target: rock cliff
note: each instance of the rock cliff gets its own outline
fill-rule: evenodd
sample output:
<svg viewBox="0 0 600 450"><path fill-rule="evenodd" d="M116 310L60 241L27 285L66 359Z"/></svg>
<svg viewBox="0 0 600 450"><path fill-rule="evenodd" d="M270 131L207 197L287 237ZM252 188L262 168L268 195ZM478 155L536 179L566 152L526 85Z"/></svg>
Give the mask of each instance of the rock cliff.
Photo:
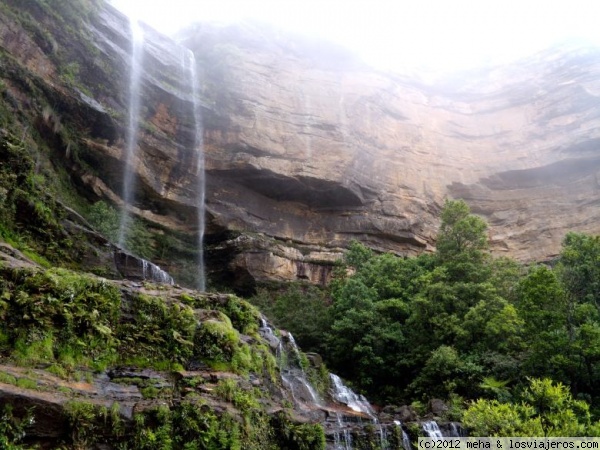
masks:
<svg viewBox="0 0 600 450"><path fill-rule="evenodd" d="M489 220L493 251L523 260L547 259L556 253L566 230L598 233L599 199L598 110L600 51L582 46L563 46L510 66L489 68L430 81L374 71L334 48L318 47L251 27L246 29L195 30L187 44L205 58L207 95L221 121L207 123L206 135L208 170L219 179L219 187L211 189L210 206L230 227L240 223L279 238L341 248L353 237L377 248L409 255L434 247L439 207L447 197L466 199L474 211ZM237 198L246 198L243 212L234 207Z"/></svg>
<svg viewBox="0 0 600 450"><path fill-rule="evenodd" d="M512 66L489 68L432 81L418 76L383 73L366 66L342 49L261 26L220 27L201 25L184 32L180 42L195 53L201 78L206 170L207 250L208 278L242 288L259 281L306 279L316 283L326 282L332 264L352 238L380 250L410 255L434 248L440 207L446 197L464 198L474 211L489 220L493 251L523 260L545 259L555 255L566 230L599 233L600 169L598 118L600 51L583 46L561 47ZM75 20L40 6L45 3L9 0L0 8L0 40L3 107L27 130L33 127L90 201L104 198L119 206L123 168L131 40L127 18L106 4L82 1ZM193 146L191 91L185 75L186 48L144 26L145 41L139 150L134 164L137 184L133 213L144 219L156 235L174 239L184 259L194 258L189 248L197 233L197 153ZM161 265L177 275L178 263L167 253L157 251Z"/></svg>

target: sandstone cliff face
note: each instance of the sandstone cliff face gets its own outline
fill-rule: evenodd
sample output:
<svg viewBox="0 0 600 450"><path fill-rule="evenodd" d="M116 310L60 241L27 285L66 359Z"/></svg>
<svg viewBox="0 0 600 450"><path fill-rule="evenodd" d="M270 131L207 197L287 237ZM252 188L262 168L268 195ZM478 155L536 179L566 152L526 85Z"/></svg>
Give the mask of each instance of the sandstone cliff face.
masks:
<svg viewBox="0 0 600 450"><path fill-rule="evenodd" d="M207 252L208 275L241 286L257 281L303 279L326 283L332 263L352 238L383 251L411 254L434 249L439 211L446 197L463 198L488 221L494 251L524 260L543 259L555 255L566 230L599 233L600 171L598 116L600 52L582 47L557 49L518 65L483 70L433 82L375 71L338 48L256 26L221 28L202 26L187 31L182 42L196 53L201 77L206 168ZM79 22L77 33L66 33L59 20L46 12L11 0L6 5L23 9L44 27L46 34L32 32L5 8L0 16L0 42L6 93L32 121L44 122L43 105L30 99L39 90L57 111L63 124L69 123L83 149L80 156L87 166L70 159L64 138L51 136L65 152L64 163L91 199L106 198L119 205L123 167L131 41L127 19L105 4ZM188 50L144 26L145 42L139 151L136 159L137 187L133 211L155 226L157 233L176 233L178 238L193 244L197 230L197 150L193 145L191 89L184 70Z"/></svg>
<svg viewBox="0 0 600 450"><path fill-rule="evenodd" d="M380 73L363 66L335 49L316 49L275 34L259 37L257 29L237 30L197 30L188 43L199 54L204 56L208 98L214 100L213 110L223 119L206 123L207 166L212 176L219 179L219 188L212 189L209 206L228 227L249 227L285 239L341 248L353 237L379 249L407 254L432 249L437 229L437 215L445 197L462 198L489 221L493 250L523 260L546 259L557 253L566 230L598 233L600 160L598 152L598 109L600 51L583 47L566 47L547 52L521 64L483 70L432 82ZM240 198L245 198L243 211L231 206Z"/></svg>

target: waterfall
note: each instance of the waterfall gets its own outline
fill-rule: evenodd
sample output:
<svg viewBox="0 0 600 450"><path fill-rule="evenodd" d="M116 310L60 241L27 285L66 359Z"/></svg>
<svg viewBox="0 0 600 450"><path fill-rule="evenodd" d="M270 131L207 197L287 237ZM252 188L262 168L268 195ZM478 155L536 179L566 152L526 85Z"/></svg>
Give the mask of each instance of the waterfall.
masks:
<svg viewBox="0 0 600 450"><path fill-rule="evenodd" d="M440 438L444 437L438 425L435 421L425 421L427 422L423 422L422 427L423 430L429 438Z"/></svg>
<svg viewBox="0 0 600 450"><path fill-rule="evenodd" d="M404 449L405 450L412 450L412 446L408 435L405 431L403 427L401 422L397 420L394 420L394 425L400 428L402 435L402 445Z"/></svg>
<svg viewBox="0 0 600 450"><path fill-rule="evenodd" d="M357 412L363 413L374 419L375 417L375 412L369 402L365 398L364 396L354 393L351 389L344 385L343 381L337 375L330 373L330 378L332 382L333 389L332 392L332 397L338 402L346 405L351 409Z"/></svg>
<svg viewBox="0 0 600 450"><path fill-rule="evenodd" d="M143 279L147 279L166 284L174 285L174 281L172 277L165 271L158 266L152 263L142 259L143 271Z"/></svg>
<svg viewBox="0 0 600 450"><path fill-rule="evenodd" d="M195 56L191 50L187 50L188 60L187 64L189 73L189 79L191 90L195 134L194 139L194 147L197 157L196 169L197 189L197 209L198 239L197 243L198 247L197 272L197 288L201 291L205 291L206 285L204 258L205 207L205 172L203 142L203 128L201 111L199 99L199 81Z"/></svg>
<svg viewBox="0 0 600 450"><path fill-rule="evenodd" d="M287 347L289 347L293 356L289 352L284 344L283 340L276 337L272 329L264 318L261 317L259 323L259 332L261 335L275 351L277 362L280 370L280 374L283 384L290 390L294 403L299 404L304 403L313 406L321 406L323 402L314 388L308 380L305 372L301 364L301 356L300 351L291 333L287 333Z"/></svg>
<svg viewBox="0 0 600 450"><path fill-rule="evenodd" d="M125 165L124 170L122 190L122 196L123 204L121 212L118 241L118 245L122 248L127 248L126 241L130 222L129 209L133 201L134 181L134 166L137 147L140 107L140 96L141 78L143 62L144 34L142 29L138 21L132 18L129 20L132 41L132 45L129 80L129 99L128 123L124 161Z"/></svg>
<svg viewBox="0 0 600 450"><path fill-rule="evenodd" d="M302 386L305 391L309 394L311 403L318 406L321 406L323 402L314 388L307 379L304 369L301 363L301 355L298 347L292 334L288 332L288 341L296 359L297 365L296 367L291 365L289 355L287 358L287 372L292 375L294 381Z"/></svg>
<svg viewBox="0 0 600 450"><path fill-rule="evenodd" d="M335 450L352 450L352 436L350 430L347 425L343 420L341 413L336 413L336 418L338 426L338 430L334 434L334 446Z"/></svg>
<svg viewBox="0 0 600 450"><path fill-rule="evenodd" d="M379 446L380 450L389 450L387 429L381 425L376 416L375 410L364 396L357 394L345 385L339 376L330 372L330 379L332 383L332 390L331 394L333 399L338 402L344 404L354 411L367 415L371 420L374 426L377 427L379 438ZM342 420L341 416L338 413L338 423L341 429L349 433L347 426L348 424ZM346 440L346 447L339 447L346 449L352 449L352 444Z"/></svg>

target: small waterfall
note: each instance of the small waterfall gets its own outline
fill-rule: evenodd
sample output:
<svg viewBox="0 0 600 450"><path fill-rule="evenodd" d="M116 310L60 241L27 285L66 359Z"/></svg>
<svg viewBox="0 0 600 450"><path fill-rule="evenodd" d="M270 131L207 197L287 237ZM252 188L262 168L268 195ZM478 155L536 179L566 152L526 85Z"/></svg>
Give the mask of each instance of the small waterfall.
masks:
<svg viewBox="0 0 600 450"><path fill-rule="evenodd" d="M402 428L402 444L404 449L407 450L412 450L412 447L410 439L407 433Z"/></svg>
<svg viewBox="0 0 600 450"><path fill-rule="evenodd" d="M337 375L330 373L330 378L333 386L332 397L338 402L346 405L351 409L357 412L363 413L374 419L375 417L375 412L369 402L365 398L364 396L354 393L351 389L344 385L343 381Z"/></svg>
<svg viewBox="0 0 600 450"><path fill-rule="evenodd" d="M374 409L364 396L357 394L345 385L339 376L330 373L330 377L332 384L332 390L331 395L334 400L345 405L354 411L368 416L376 427L379 437L379 446L380 450L388 450L389 448L387 429L379 423ZM347 427L349 423L345 423L341 418L338 422L341 429L349 432ZM350 444L347 448L352 450L351 439Z"/></svg>
<svg viewBox="0 0 600 450"><path fill-rule="evenodd" d="M131 17L130 22L132 45L129 80L129 99L128 123L124 161L124 171L122 189L122 196L123 204L121 212L118 240L118 245L122 248L127 248L126 243L130 220L129 212L129 208L133 202L134 183L134 164L137 151L140 108L140 98L141 78L143 66L144 33L138 21Z"/></svg>
<svg viewBox="0 0 600 450"><path fill-rule="evenodd" d="M196 169L197 185L197 197L198 249L198 256L197 263L198 271L197 275L198 279L197 286L198 290L205 291L206 287L206 280L204 258L205 209L205 171L203 141L203 128L201 111L199 99L199 81L195 56L191 50L187 51L187 63L189 75L189 81L191 88L195 134L194 147L197 157Z"/></svg>
<svg viewBox="0 0 600 450"><path fill-rule="evenodd" d="M446 434L447 432L446 437L462 437L466 436L465 431L462 427L460 423L455 422L451 422L445 425L447 429Z"/></svg>
<svg viewBox="0 0 600 450"><path fill-rule="evenodd" d="M347 425L343 420L341 413L336 413L336 418L338 426L338 430L334 434L334 446L335 450L352 450L352 436L350 430Z"/></svg>
<svg viewBox="0 0 600 450"><path fill-rule="evenodd" d="M281 377L284 385L290 390L294 403L315 406L322 406L323 402L314 388L308 380L304 369L302 368L300 351L291 333L287 333L287 343L284 344L283 339L279 339L274 335L272 330L264 319L261 319L260 324L259 331L264 339L268 341L273 348L274 341L278 342L275 351Z"/></svg>
<svg viewBox="0 0 600 450"><path fill-rule="evenodd" d="M297 362L297 369L293 367L292 371L300 370L299 376L296 376L296 381L300 383L307 391L310 395L312 403L319 406L323 404L323 403L318 394L314 388L307 379L305 371L301 363L301 356L300 351L293 337L292 333L288 333L288 338L290 347L291 347ZM289 363L289 356L288 358L288 365Z"/></svg>
<svg viewBox="0 0 600 450"><path fill-rule="evenodd" d="M433 438L440 438L444 437L438 425L435 421L427 421L422 423L422 428L428 437Z"/></svg>
<svg viewBox="0 0 600 450"><path fill-rule="evenodd" d="M137 257L119 250L114 252L114 259L118 272L125 278L135 280L147 280L155 282L173 285L174 281L172 277L158 266L144 259Z"/></svg>
<svg viewBox="0 0 600 450"><path fill-rule="evenodd" d="M174 280L167 272L163 270L158 266L146 260L142 260L143 270L143 278L158 282L160 283L174 285Z"/></svg>
<svg viewBox="0 0 600 450"><path fill-rule="evenodd" d="M405 431L403 427L401 422L397 420L394 421L395 426L399 427L401 431L402 435L402 445L404 449L405 450L412 450L412 445L410 441L410 439L408 435Z"/></svg>

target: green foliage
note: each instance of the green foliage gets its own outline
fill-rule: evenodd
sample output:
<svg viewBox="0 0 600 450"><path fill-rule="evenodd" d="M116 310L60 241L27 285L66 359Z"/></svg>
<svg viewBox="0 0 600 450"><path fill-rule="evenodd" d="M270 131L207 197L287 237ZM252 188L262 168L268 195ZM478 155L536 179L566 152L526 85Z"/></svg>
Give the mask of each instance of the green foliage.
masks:
<svg viewBox="0 0 600 450"><path fill-rule="evenodd" d="M241 333L246 334L255 334L258 330L258 326L260 318L260 313L258 309L250 303L233 295L220 296L216 298L211 296L193 296L184 293L180 296L180 300L189 305L195 308L219 311L227 316L232 326Z"/></svg>
<svg viewBox="0 0 600 450"><path fill-rule="evenodd" d="M324 450L326 445L324 429L321 424L293 424L285 414L280 413L271 419L277 434L277 440L279 444L279 448L283 448L291 450Z"/></svg>
<svg viewBox="0 0 600 450"><path fill-rule="evenodd" d="M122 437L124 430L123 423L119 413L118 404L114 403L108 408L84 401L77 401L73 400L68 402L64 405L64 409L68 422L68 430L71 443L77 448L90 448L94 443L117 441Z"/></svg>
<svg viewBox="0 0 600 450"><path fill-rule="evenodd" d="M354 241L351 246L345 265L338 270L330 288L332 304L327 310L329 323L322 327L328 330L321 352L332 368L378 402L397 403L434 396L448 398L458 395L470 400L482 396L507 401L514 398L524 376L545 376L568 385L583 398L600 399L600 315L597 286L600 275L600 238L571 233L565 238L563 251L555 268L534 265L528 269L507 258L492 259L488 252L485 222L472 214L464 201L447 201L442 212L436 254L404 259L390 254L377 255Z"/></svg>
<svg viewBox="0 0 600 450"><path fill-rule="evenodd" d="M27 434L27 428L33 424L33 415L31 411L29 411L22 417L16 417L13 413L13 407L9 404L3 405L0 417L0 448L7 450L24 450L30 447L26 447L21 444Z"/></svg>
<svg viewBox="0 0 600 450"><path fill-rule="evenodd" d="M589 303L600 307L600 236L591 236L579 233L575 233L571 232L566 234L563 244L563 248L559 260L557 272L566 292L572 299L575 303Z"/></svg>
<svg viewBox="0 0 600 450"><path fill-rule="evenodd" d="M372 259L374 255L373 251L358 242L359 241L354 240L349 244L347 251L344 256L344 260L347 265L355 269L359 269L367 262Z"/></svg>
<svg viewBox="0 0 600 450"><path fill-rule="evenodd" d="M568 389L560 383L554 383L549 379L531 379L529 385L520 396L520 403L503 403L497 400L485 400L481 399L473 402L465 412L463 418L463 424L468 428L471 435L480 436L563 436L567 437L586 436L594 436L597 430L591 422L588 404L582 401L573 399Z"/></svg>
<svg viewBox="0 0 600 450"><path fill-rule="evenodd" d="M216 394L224 400L230 402L242 412L251 412L249 411L260 409L260 407L255 394L251 389L244 389L239 386L237 381L231 378L228 378L220 381L215 390Z"/></svg>
<svg viewBox="0 0 600 450"><path fill-rule="evenodd" d="M17 379L16 386L20 388L36 390L38 387L38 385L36 381L29 378L23 377L25 378L21 378Z"/></svg>
<svg viewBox="0 0 600 450"><path fill-rule="evenodd" d="M200 328L196 333L194 339L194 357L203 360L226 363L230 363L240 343L239 334L231 325L230 321L225 317L223 321L215 320L207 320L203 322Z"/></svg>
<svg viewBox="0 0 600 450"><path fill-rule="evenodd" d="M91 206L87 215L87 218L94 228L112 242L116 242L118 240L119 226L119 214L117 210L103 201L98 201Z"/></svg>
<svg viewBox="0 0 600 450"><path fill-rule="evenodd" d="M330 322L327 292L319 287L297 283L293 283L283 288L273 291L261 289L249 301L258 307L277 327L291 331L299 345L305 350L319 352L324 344L324 337L328 330Z"/></svg>
<svg viewBox="0 0 600 450"><path fill-rule="evenodd" d="M437 256L441 264L446 265L451 280L471 281L481 279L481 269L480 265L484 263L488 255L487 228L486 222L480 218L470 214L470 208L463 200L447 200L441 214L441 226L436 240Z"/></svg>
<svg viewBox="0 0 600 450"><path fill-rule="evenodd" d="M137 217L129 218L125 238L124 246L127 250L140 257L151 260L157 253L155 240L153 235L149 230L147 224ZM87 218L92 226L99 232L112 242L117 242L119 237L120 221L121 220L120 213L112 206L103 201L98 201L91 206L87 214Z"/></svg>
<svg viewBox="0 0 600 450"><path fill-rule="evenodd" d="M60 222L66 214L64 209L52 194L45 178L38 171L38 161L32 156L36 153L25 142L1 131L0 136L0 239L9 243L24 252L33 259L46 267L50 265L48 261L60 265L73 261L77 254L76 249Z"/></svg>
<svg viewBox="0 0 600 450"><path fill-rule="evenodd" d="M115 287L104 280L98 279L61 269L54 269L46 271L0 268L0 287L3 300L0 305L0 315L4 319L0 325L0 329L5 337L5 354L9 353L22 364L57 363L72 370L76 364L100 369L116 359L117 341L113 333L119 319L121 294Z"/></svg>
<svg viewBox="0 0 600 450"><path fill-rule="evenodd" d="M204 404L184 401L172 408L162 406L139 413L134 418L134 432L132 438L122 444L122 448L134 449L197 450L218 450L222 449L241 450L274 450L278 449L301 450L316 450L325 448L325 437L323 427L318 424L300 424L292 423L287 416L281 413L271 418L264 413L256 409L257 404L245 404L241 409L246 411L240 420L225 412L218 414ZM242 400L235 400L235 395L244 392L236 387L232 392L232 401L242 404Z"/></svg>
<svg viewBox="0 0 600 450"><path fill-rule="evenodd" d="M121 343L120 352L121 358L130 361L134 358L138 365L156 367L156 362L167 361L171 364L185 364L194 353L194 346L193 341L196 328L196 321L193 311L189 306L178 304L167 305L163 299L142 294L137 294L131 300L132 317L130 321L121 323L119 327L118 336Z"/></svg>

